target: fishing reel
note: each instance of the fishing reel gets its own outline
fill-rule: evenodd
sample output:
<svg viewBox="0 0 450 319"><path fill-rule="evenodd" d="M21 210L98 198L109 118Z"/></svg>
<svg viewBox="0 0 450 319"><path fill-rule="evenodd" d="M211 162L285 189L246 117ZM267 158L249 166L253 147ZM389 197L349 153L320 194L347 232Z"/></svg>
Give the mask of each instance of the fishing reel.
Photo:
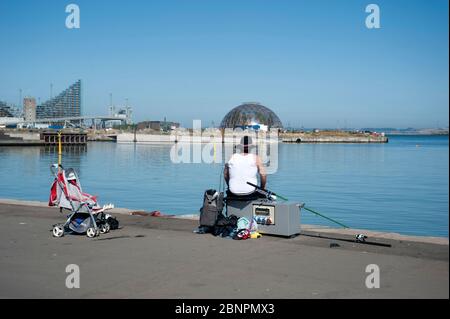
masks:
<svg viewBox="0 0 450 319"><path fill-rule="evenodd" d="M365 242L365 239L367 239L367 236L363 234L357 234L356 237L356 241L359 242Z"/></svg>
<svg viewBox="0 0 450 319"><path fill-rule="evenodd" d="M273 201L275 201L277 198L277 196L273 193L271 191L267 191L267 192L268 193L264 194L268 200Z"/></svg>

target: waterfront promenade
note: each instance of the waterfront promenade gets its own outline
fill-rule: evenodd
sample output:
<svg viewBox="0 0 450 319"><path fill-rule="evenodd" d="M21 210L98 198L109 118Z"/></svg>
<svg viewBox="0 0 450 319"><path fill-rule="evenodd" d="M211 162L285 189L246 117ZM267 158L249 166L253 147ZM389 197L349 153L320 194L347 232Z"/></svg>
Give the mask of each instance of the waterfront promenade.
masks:
<svg viewBox="0 0 450 319"><path fill-rule="evenodd" d="M52 237L50 230L52 224L63 221L65 216L43 204L0 201L0 298L246 298L449 298L448 239L413 238L382 234L369 240L392 244L391 248L357 244L341 241L304 236L292 239L264 236L259 239L239 241L216 238L210 235L199 235L192 233L198 222L190 219L137 216L129 215L129 211L117 209L116 213L123 228L93 239L82 236L68 235L59 239ZM80 268L80 289L68 289L65 285L67 264L77 264ZM367 289L365 283L367 274L365 270L368 264L377 264L380 268L380 289ZM326 237L341 237L346 235L329 229ZM317 229L309 228L304 234L317 235ZM330 243L338 243L339 247L330 248Z"/></svg>

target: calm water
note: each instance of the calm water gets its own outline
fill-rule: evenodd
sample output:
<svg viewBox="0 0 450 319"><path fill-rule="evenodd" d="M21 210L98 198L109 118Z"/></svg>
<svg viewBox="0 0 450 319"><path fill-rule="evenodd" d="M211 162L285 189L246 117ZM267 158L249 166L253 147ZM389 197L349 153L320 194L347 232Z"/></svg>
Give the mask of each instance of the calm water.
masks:
<svg viewBox="0 0 450 319"><path fill-rule="evenodd" d="M447 136L421 137L420 136L390 137L390 143L381 145L327 144L284 144L279 146L279 168L277 174L269 176L268 188L292 200L304 202L311 208L315 209L352 227L419 235L448 236L449 188L449 141ZM158 210L165 213L178 214L197 213L202 201L203 191L209 188L218 188L222 164L174 164L169 160L170 145L143 145L104 143L92 143L83 149L66 149L63 155L63 166L74 167L79 173L84 190L98 195L101 203L113 202L116 206L135 209ZM52 178L48 166L58 160L54 149L34 147L0 147L0 198L9 198L47 201ZM328 222L303 211L302 222L311 224L333 225Z"/></svg>

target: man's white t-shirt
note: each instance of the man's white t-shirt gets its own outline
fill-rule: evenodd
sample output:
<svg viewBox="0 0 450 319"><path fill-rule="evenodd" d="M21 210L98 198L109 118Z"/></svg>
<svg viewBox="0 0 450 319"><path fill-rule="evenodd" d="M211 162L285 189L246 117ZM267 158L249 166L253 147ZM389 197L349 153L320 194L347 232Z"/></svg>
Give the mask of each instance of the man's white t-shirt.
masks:
<svg viewBox="0 0 450 319"><path fill-rule="evenodd" d="M258 170L256 160L256 156L253 154L245 154L235 153L228 162L229 172L229 189L232 193L240 195L244 195L252 193L255 191L255 187L248 185L247 182L250 182L256 185L257 183L257 176Z"/></svg>

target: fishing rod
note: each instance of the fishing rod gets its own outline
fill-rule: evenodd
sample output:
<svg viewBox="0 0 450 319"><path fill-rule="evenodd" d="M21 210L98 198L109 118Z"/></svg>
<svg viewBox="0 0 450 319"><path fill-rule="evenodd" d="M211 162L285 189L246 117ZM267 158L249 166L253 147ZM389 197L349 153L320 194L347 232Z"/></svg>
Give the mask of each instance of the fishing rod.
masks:
<svg viewBox="0 0 450 319"><path fill-rule="evenodd" d="M346 225L335 220L326 216L311 209L304 206L303 205L303 209L304 209L312 213L324 218L337 224L345 228L351 228Z"/></svg>
<svg viewBox="0 0 450 319"><path fill-rule="evenodd" d="M260 187L260 186L254 184L249 182L246 183L249 185L255 187L258 192L264 195L269 199L274 200L278 198L279 198L285 201L288 201L288 199L280 195L273 192Z"/></svg>
<svg viewBox="0 0 450 319"><path fill-rule="evenodd" d="M326 236L319 234L316 235L310 234L301 233L300 235L308 237L318 238L323 239L336 240L348 242L353 243L357 243L376 246L385 247L392 247L392 245L391 244L375 242L369 242L364 240L368 237L362 234L358 234L355 239L342 238L338 238Z"/></svg>

